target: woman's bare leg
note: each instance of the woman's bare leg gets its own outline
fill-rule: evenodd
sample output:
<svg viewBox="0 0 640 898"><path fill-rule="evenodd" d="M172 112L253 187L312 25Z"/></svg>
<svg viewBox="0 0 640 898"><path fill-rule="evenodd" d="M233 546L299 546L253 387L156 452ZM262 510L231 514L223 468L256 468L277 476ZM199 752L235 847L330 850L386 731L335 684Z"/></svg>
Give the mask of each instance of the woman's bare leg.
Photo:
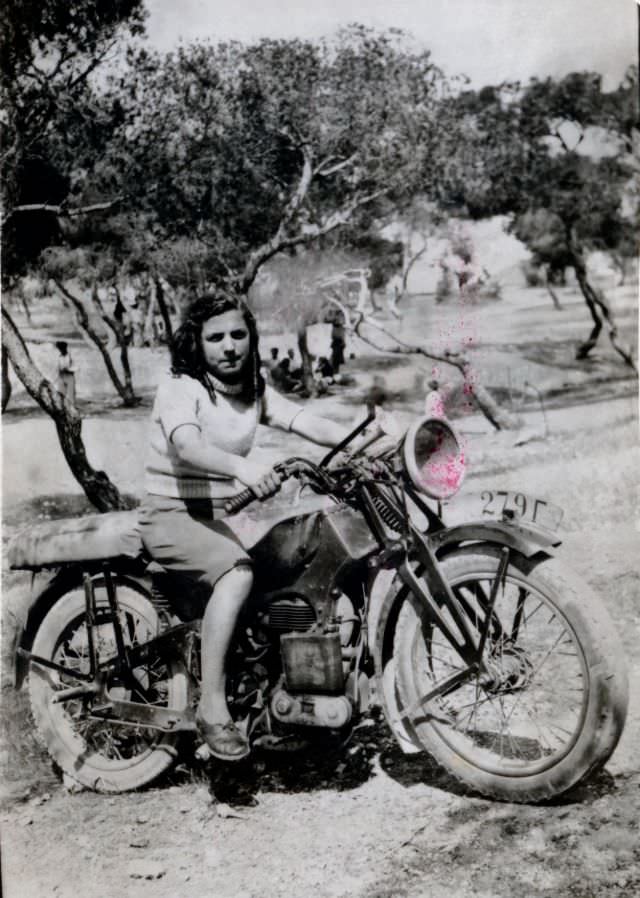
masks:
<svg viewBox="0 0 640 898"><path fill-rule="evenodd" d="M250 592L253 581L253 572L247 564L231 569L218 580L206 608L202 623L201 638L201 651L202 677L199 715L207 724L219 724L228 722L231 718L226 704L225 685L226 681L225 666L226 655L240 610Z"/></svg>

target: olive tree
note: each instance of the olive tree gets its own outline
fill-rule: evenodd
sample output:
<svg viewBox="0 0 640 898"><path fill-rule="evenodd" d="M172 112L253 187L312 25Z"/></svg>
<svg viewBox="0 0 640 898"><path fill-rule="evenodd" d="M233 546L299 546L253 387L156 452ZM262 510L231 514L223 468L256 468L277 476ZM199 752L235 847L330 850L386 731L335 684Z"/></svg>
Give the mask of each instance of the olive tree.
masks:
<svg viewBox="0 0 640 898"><path fill-rule="evenodd" d="M586 341L580 343L575 354L582 359L593 349L605 324L613 347L627 365L636 369L630 350L621 344L610 304L602 290L592 283L587 266L587 252L597 249L619 254L637 224L637 203L629 206L634 173L633 156L630 152L637 129L637 96L629 73L618 90L607 94L602 87L601 76L588 72L571 74L558 81L532 79L527 85L509 84L464 92L454 100L466 122L467 141L457 147L451 146L450 163L443 186L473 217L509 213L512 232L528 246L537 262L550 272L571 266L593 320L593 328ZM599 152L593 149L597 137Z"/></svg>
<svg viewBox="0 0 640 898"><path fill-rule="evenodd" d="M8 288L38 260L42 250L63 240L64 226L94 212L111 208L118 197L94 182L95 166L109 137L112 112L100 103L92 75L111 58L123 37L141 35L145 16L142 0L50 0L45 4L31 0L6 0L0 11L0 21L4 42L2 57L2 113L0 117L0 176L3 206L3 287ZM123 507L125 503L104 472L95 471L88 462L82 440L80 417L36 366L9 310L3 305L2 351L31 396L54 420L62 449L71 469L90 500L101 510Z"/></svg>

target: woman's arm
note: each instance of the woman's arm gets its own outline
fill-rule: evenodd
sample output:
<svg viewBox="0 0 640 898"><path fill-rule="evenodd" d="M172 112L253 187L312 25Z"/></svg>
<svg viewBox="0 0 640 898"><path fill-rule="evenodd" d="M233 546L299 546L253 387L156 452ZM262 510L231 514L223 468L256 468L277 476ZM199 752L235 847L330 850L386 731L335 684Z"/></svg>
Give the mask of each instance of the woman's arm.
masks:
<svg viewBox="0 0 640 898"><path fill-rule="evenodd" d="M305 408L295 418L291 427L291 431L317 444L331 448L337 445L346 438L351 429L332 420L314 414Z"/></svg>
<svg viewBox="0 0 640 898"><path fill-rule="evenodd" d="M250 460L212 445L204 440L198 427L191 424L184 424L175 429L170 438L180 459L208 473L238 479L246 486L251 487L259 498L266 498L278 489L280 481L277 475L273 474L272 465Z"/></svg>

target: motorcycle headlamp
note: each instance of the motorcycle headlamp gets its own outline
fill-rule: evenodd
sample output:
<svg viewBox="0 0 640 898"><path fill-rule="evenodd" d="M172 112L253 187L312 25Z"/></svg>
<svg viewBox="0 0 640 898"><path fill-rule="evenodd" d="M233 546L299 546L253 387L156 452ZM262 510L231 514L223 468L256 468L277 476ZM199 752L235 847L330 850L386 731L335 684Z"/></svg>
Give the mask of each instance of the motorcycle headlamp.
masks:
<svg viewBox="0 0 640 898"><path fill-rule="evenodd" d="M460 488L464 477L465 467L464 453L455 432L449 423L439 418L426 417L418 420L408 430L402 445L402 458L405 470L414 487L420 492L433 499L442 500L452 497Z"/></svg>

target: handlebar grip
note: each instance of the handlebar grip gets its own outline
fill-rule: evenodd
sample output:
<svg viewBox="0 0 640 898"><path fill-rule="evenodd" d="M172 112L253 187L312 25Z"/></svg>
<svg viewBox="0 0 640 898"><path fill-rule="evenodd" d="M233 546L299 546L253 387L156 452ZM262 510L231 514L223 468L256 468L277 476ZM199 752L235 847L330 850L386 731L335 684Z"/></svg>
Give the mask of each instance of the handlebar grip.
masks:
<svg viewBox="0 0 640 898"><path fill-rule="evenodd" d="M226 514L233 514L239 511L248 505L256 498L255 494L251 488L246 488L245 490L226 501L224 506Z"/></svg>

